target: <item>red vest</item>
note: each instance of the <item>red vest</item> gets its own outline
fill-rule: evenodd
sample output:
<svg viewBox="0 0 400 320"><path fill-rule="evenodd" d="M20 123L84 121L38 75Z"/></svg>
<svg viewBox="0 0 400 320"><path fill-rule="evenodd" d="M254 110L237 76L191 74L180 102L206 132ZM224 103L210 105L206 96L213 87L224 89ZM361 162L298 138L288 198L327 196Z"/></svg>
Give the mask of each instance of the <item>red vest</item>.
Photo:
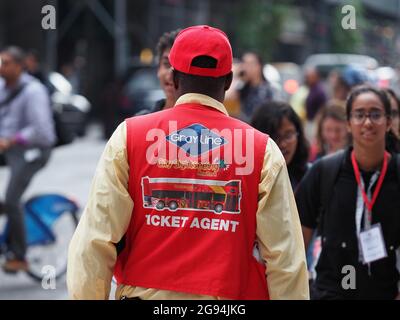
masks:
<svg viewBox="0 0 400 320"><path fill-rule="evenodd" d="M230 117L215 109L197 104L183 104L170 109L147 115L127 119L127 151L129 166L129 192L134 202L132 218L125 237L125 246L118 257L114 273L119 284L238 299L268 299L264 264L258 262L253 255L256 233L256 213L258 205L258 186L268 137L240 121ZM238 170L246 167L250 168L244 176ZM248 155L247 161L242 161L240 155Z"/></svg>

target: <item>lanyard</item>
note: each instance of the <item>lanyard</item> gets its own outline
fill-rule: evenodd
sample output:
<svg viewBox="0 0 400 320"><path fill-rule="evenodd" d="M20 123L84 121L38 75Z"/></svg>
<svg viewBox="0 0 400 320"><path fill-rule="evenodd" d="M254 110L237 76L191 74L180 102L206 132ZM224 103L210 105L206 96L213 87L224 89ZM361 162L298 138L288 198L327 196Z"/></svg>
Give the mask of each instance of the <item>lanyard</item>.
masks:
<svg viewBox="0 0 400 320"><path fill-rule="evenodd" d="M369 213L368 218L371 223L372 217L371 218L372 210L372 209L378 195L382 186L383 181L386 174L387 168L388 157L389 153L385 151L384 156L383 163L380 176L379 177L376 187L371 200L368 197L361 183L360 178L360 173L355 157L354 151L352 151L351 158L352 163L354 172L358 186L360 189L363 199L364 202L367 208Z"/></svg>

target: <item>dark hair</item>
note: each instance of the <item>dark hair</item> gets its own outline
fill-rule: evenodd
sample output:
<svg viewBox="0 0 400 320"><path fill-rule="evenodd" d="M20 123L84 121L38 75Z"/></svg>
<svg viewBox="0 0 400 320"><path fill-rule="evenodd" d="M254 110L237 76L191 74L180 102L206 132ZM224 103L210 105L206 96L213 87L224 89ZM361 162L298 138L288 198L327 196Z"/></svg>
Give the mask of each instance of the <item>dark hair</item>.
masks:
<svg viewBox="0 0 400 320"><path fill-rule="evenodd" d="M307 164L309 153L309 146L305 137L301 121L297 114L290 105L284 102L274 101L270 101L262 104L255 112L251 121L251 125L258 130L271 136L272 139L276 139L280 127L284 118L287 118L295 127L298 134L298 141L296 150L292 160L288 166L288 169L290 176L294 177L296 181L300 181L307 169Z"/></svg>
<svg viewBox="0 0 400 320"><path fill-rule="evenodd" d="M263 72L264 61L261 55L255 51L247 51L242 55L242 59L240 60L243 60L243 57L246 55L253 55L256 59L258 63L261 67L261 75L263 80L265 81L266 79Z"/></svg>
<svg viewBox="0 0 400 320"><path fill-rule="evenodd" d="M25 56L25 55L24 51L20 48L16 46L10 46L1 50L1 53L4 53L11 56L15 63L22 65L24 64Z"/></svg>
<svg viewBox="0 0 400 320"><path fill-rule="evenodd" d="M30 49L26 51L26 57L29 56L31 56L38 61L40 60L40 56L38 50L34 49Z"/></svg>
<svg viewBox="0 0 400 320"><path fill-rule="evenodd" d="M172 48L173 45L176 38L176 37L181 30L182 29L177 29L177 30L166 32L161 36L157 44L156 51L157 51L157 55L158 63L160 63L163 53L168 49Z"/></svg>
<svg viewBox="0 0 400 320"><path fill-rule="evenodd" d="M390 130L386 135L386 148L389 152L396 153L400 153L400 141L396 135ZM384 90L386 93L394 99L397 105L398 110L400 111L400 101L397 95L392 89L389 88Z"/></svg>
<svg viewBox="0 0 400 320"><path fill-rule="evenodd" d="M367 85L361 85L363 86L358 86L351 90L346 101L346 115L348 120L350 120L350 117L354 100L360 95L364 93L374 93L379 99L382 102L387 118L391 118L391 108L389 99L386 93L383 91L377 88Z"/></svg>
<svg viewBox="0 0 400 320"><path fill-rule="evenodd" d="M184 73L177 70L173 70L175 76L179 78L182 85L185 89L185 91L192 92L200 93L212 96L214 92L215 94L222 87L226 86L225 85L226 78L231 76L231 72L227 75L219 77L210 77L193 75ZM192 64L193 65L199 68L209 68L216 67L215 61L216 62L215 58L208 56L200 56L193 59Z"/></svg>
<svg viewBox="0 0 400 320"><path fill-rule="evenodd" d="M242 57L248 54L252 55L256 57L258 63L262 66L263 66L264 62L262 57L258 52L254 51L247 51L243 53Z"/></svg>
<svg viewBox="0 0 400 320"><path fill-rule="evenodd" d="M243 86L239 91L239 95L240 99L242 102L242 104L247 104L246 102L252 91L252 86L250 82L246 81ZM264 62L261 56L261 55L254 51L246 51L242 56L241 61L243 61L243 57L246 55L252 55L255 57L261 68L261 76L262 82L269 84L264 74L263 69ZM244 109L245 112L247 108L245 105ZM243 70L242 73L244 72Z"/></svg>
<svg viewBox="0 0 400 320"><path fill-rule="evenodd" d="M392 97L395 101L397 105L398 110L400 111L400 100L396 93L390 88L385 89L383 90L390 96L388 97Z"/></svg>
<svg viewBox="0 0 400 320"><path fill-rule="evenodd" d="M391 129L390 131L386 133L385 144L386 150L393 154L396 153L400 153L400 142L399 140L394 133L393 133Z"/></svg>

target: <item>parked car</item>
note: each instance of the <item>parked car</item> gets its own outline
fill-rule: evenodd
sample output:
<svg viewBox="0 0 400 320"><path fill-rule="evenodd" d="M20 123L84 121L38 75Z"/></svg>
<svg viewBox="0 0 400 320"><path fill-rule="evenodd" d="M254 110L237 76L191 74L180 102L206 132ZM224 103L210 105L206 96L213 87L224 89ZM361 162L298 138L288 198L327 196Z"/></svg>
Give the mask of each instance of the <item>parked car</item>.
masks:
<svg viewBox="0 0 400 320"><path fill-rule="evenodd" d="M265 64L263 68L263 72L264 76L271 86L273 95L274 100L282 100L283 98L281 81L281 77L277 69L271 64Z"/></svg>
<svg viewBox="0 0 400 320"><path fill-rule="evenodd" d="M374 70L379 67L378 61L374 58L366 55L352 54L340 54L329 53L325 54L315 54L311 55L305 60L304 64L304 68L311 67L316 67L320 74L323 79L326 79L331 71L336 69L340 71L344 68L349 65L354 65L358 67L362 68L368 71L370 70Z"/></svg>
<svg viewBox="0 0 400 320"><path fill-rule="evenodd" d="M91 104L84 96L75 94L74 95L71 83L61 74L57 72L50 72L48 76L46 85L50 93L50 97L52 106L59 117L57 118L63 123L63 127L71 134L72 138L79 136L83 136L85 133L85 128L88 115L91 109Z"/></svg>
<svg viewBox="0 0 400 320"><path fill-rule="evenodd" d="M157 75L157 66L153 65L138 65L130 68L124 78L122 86L122 95L119 100L120 104L119 108L124 118L132 116L144 109L152 109L157 101L165 97L163 90L161 89Z"/></svg>

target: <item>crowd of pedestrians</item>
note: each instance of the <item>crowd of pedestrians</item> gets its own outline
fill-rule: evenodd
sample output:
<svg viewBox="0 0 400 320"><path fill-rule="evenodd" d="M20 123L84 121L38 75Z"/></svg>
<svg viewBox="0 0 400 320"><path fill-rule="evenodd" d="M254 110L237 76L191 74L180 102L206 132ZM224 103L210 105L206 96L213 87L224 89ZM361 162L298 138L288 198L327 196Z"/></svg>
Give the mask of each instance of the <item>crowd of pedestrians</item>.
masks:
<svg viewBox="0 0 400 320"><path fill-rule="evenodd" d="M399 101L394 89L380 89L368 76L366 71L351 65L331 72L325 80L320 74L317 67L305 69L302 94L296 97L296 107L280 99L281 95L265 76L261 55L251 51L245 52L240 59L231 59L230 74L220 73L231 78L213 78L220 65L221 56L194 43L172 50L178 30L163 35L158 46L158 76L166 98L155 105L153 110L141 112L126 123L131 133L146 131L144 127L152 122L161 126L165 125L161 119L171 118L183 123L196 121L203 126L220 126L225 121L222 117L216 125L213 107L242 121L232 125L240 127L247 122L260 133L267 134L272 144L279 148L287 168L289 184L277 181L280 189L283 185L294 193L298 211L289 218L284 210L292 210L290 196L284 195L281 202L285 208L270 203L270 214L280 209L284 219L299 219L302 227L304 250L308 267L309 292L305 295L300 273L296 276L288 271L286 282L296 281L299 291L291 295L283 294L284 289L274 284L274 272L280 272L272 262L280 255L287 257L286 241L281 239L281 251L274 256L260 239L254 250L264 258L267 289L269 298L287 298L338 299L398 299L400 287L400 204L398 194L400 190L399 129ZM120 285L117 294L118 298L146 299L163 298L198 298L223 296L227 288L221 284L212 289L188 288L183 284L189 274L193 277L189 282L196 283L197 273L177 273L172 281L169 269L165 269L169 284L165 286L145 274L140 278L129 270L144 270L141 263L129 259L141 253L135 251L134 244L142 247L147 235L147 223L139 217L139 224L127 225L131 218L125 218L124 233L118 224L118 232L109 235L119 240L115 248L97 250L85 235L103 232L102 241L108 238L109 230L98 230L92 219L97 220L96 201L107 207L101 197L105 186L92 189L92 199L86 210L83 221L74 238L70 251L69 283L71 296L75 298L91 297L97 293L90 281L83 282L74 276L82 272L95 283L98 275L89 270L94 261L80 261L76 254L79 249L80 256L96 254L96 265L110 266L116 262L116 276ZM127 193L142 206L136 187L127 188L131 184L139 185L137 173L129 177L123 172L124 179L118 186L117 198ZM129 216L140 217L144 210L135 208L131 202L119 208ZM127 142L130 158L123 168L137 163L140 152ZM163 231L160 241L172 241L180 238L179 232L170 234ZM126 150L124 146L110 149L117 142L115 135L120 135L120 126L109 142L109 151ZM188 58L190 48L200 56L184 63L180 61ZM225 296L248 298L256 292L247 294L243 293L225 294ZM161 174L155 169L147 167L141 175ZM185 108L191 109L184 122L178 111ZM343 270L355 271L349 278L349 283L345 283ZM113 210L105 210L102 214L113 222ZM186 266L187 260L173 256L170 261L179 260L181 266ZM174 177L183 175L197 181L195 176L174 171ZM106 176L116 171L106 169L108 155L103 164ZM292 271L303 257L293 257ZM278 224L270 237L286 228ZM113 268L100 271L109 279ZM209 262L210 268L220 268L225 264L213 265L214 257ZM196 116L199 109L211 119ZM259 196L258 213L263 205L261 192ZM191 256L195 260L202 256L201 250ZM198 39L203 39L202 30L196 30ZM143 239L137 237L137 232L143 229ZM247 197L243 194L243 205L247 208ZM166 260L161 251L154 255ZM100 292L103 297L108 292L107 287ZM105 180L120 179L119 174ZM218 273L211 273L203 279L211 278ZM259 192L267 185L260 182ZM280 222L280 218L273 217L274 223ZM117 260L108 260L117 253ZM233 285L240 278L232 277ZM136 140L143 150L147 147ZM151 118L143 114L155 113ZM248 215L254 214L248 206ZM227 281L220 274L220 281ZM262 293L258 298L267 297ZM186 234L187 241L192 238Z"/></svg>
<svg viewBox="0 0 400 320"><path fill-rule="evenodd" d="M73 298L106 298L113 272L119 283L118 298L282 298L341 299L400 299L400 128L398 88L381 88L359 67L350 65L332 72L324 79L316 66L304 70L304 92L295 104L280 99L281 95L265 75L261 55L252 51L245 52L240 59L234 59L228 39L220 30L205 26L164 33L158 44L158 79L166 96L150 110L144 110L119 126L110 139L99 165L87 207L71 245L68 284ZM27 269L24 220L19 201L35 174L46 164L56 140L48 93L43 85L34 50L25 57L18 48L10 47L0 52L0 152L11 169L11 176L4 201L0 206L9 219L7 262L2 268L9 273ZM146 164L147 134L152 127L167 129L167 120L179 123L179 133L199 130L201 140L204 128L252 130L257 159L255 172L242 178L234 173L235 165L221 165L213 179L205 179L196 162L186 169ZM248 212L231 223L244 226L234 236L219 232L210 237L209 233L186 229L174 219L175 233L149 228L155 224L153 217L165 206L152 208L151 196L145 194L144 177L161 177L153 180L191 182L179 204L171 202L169 211L174 212L184 206L193 227L197 211L216 200L203 191L195 195L187 191L212 183L211 190L222 190L225 182L232 186L229 192L234 193L235 180L241 182L241 197L232 198L228 211ZM144 248L157 243L165 243L163 250L147 252ZM343 269L355 273L345 284ZM304 277L307 260L309 291ZM193 240L200 235L206 245ZM188 34L203 42L197 44ZM246 256L250 249L258 254ZM201 274L199 266L206 270L215 268ZM154 267L161 260L165 266ZM232 246L243 242L242 248ZM191 251L190 259L183 253ZM226 260L219 258L222 251ZM101 290L96 287L101 279ZM216 212L224 209L214 206ZM214 137L210 130L207 138ZM180 266L179 275L174 272Z"/></svg>

